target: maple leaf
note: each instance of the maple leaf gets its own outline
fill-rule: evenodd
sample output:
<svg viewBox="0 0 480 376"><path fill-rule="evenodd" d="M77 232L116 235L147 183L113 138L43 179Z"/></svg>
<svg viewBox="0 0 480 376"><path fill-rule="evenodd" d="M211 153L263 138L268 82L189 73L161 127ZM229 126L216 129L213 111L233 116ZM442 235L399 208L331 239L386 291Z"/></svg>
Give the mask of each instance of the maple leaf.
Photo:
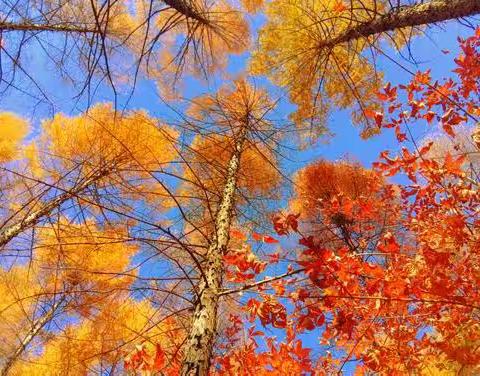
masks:
<svg viewBox="0 0 480 376"><path fill-rule="evenodd" d="M374 119L375 123L376 123L377 127L381 127L383 122L384 114L381 112L370 109L365 109L364 112L365 116L368 118Z"/></svg>

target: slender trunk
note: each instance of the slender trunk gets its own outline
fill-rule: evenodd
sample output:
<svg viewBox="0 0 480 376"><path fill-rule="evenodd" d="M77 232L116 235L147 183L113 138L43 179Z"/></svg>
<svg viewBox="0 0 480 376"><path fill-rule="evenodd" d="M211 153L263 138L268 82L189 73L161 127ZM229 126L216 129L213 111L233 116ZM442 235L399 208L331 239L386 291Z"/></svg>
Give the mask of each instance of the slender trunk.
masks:
<svg viewBox="0 0 480 376"><path fill-rule="evenodd" d="M360 24L331 39L321 42L318 48L331 48L336 45L360 38L394 30L400 28L417 26L436 23L453 19L471 16L480 13L480 0L433 0L425 3L420 3L395 9L383 15L378 16L371 20Z"/></svg>
<svg viewBox="0 0 480 376"><path fill-rule="evenodd" d="M27 21L19 22L14 22L2 21L0 24L0 32L22 31L29 32L37 32L46 31L50 32L73 33L85 34L92 33L100 33L100 30L94 27L90 28L86 27L78 27L74 25L70 24L40 24Z"/></svg>
<svg viewBox="0 0 480 376"><path fill-rule="evenodd" d="M111 169L103 169L85 180L70 190L65 192L46 203L39 209L34 211L22 219L12 224L0 229L0 249L10 242L15 237L27 229L31 228L37 224L42 218L48 215L56 208L57 208L69 199L76 197L87 188L94 183L111 172Z"/></svg>
<svg viewBox="0 0 480 376"><path fill-rule="evenodd" d="M57 310L63 302L65 298L62 298L55 302L49 310L42 316L36 320L31 328L25 336L21 341L19 345L11 355L7 359L0 371L0 376L7 376L10 370L15 363L24 352L27 347L31 342L35 338L45 325L51 321Z"/></svg>
<svg viewBox="0 0 480 376"><path fill-rule="evenodd" d="M215 232L206 255L204 270L205 277L199 283L198 294L189 335L186 342L185 351L181 374L183 376L207 376L210 365L212 351L216 335L218 299L222 281L223 270L222 257L227 248L234 204L241 155L248 130L245 125L241 130L236 138L233 152L228 165L227 177L219 207L215 219Z"/></svg>

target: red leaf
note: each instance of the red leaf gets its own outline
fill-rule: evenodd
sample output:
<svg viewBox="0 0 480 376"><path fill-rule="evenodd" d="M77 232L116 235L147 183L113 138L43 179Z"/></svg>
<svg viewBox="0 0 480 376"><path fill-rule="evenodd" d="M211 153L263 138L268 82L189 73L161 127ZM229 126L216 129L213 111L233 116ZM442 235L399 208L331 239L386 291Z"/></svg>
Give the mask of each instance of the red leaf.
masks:
<svg viewBox="0 0 480 376"><path fill-rule="evenodd" d="M273 244L278 243L280 242L276 239L272 237L268 236L264 236L263 239L264 242L269 244Z"/></svg>
<svg viewBox="0 0 480 376"><path fill-rule="evenodd" d="M236 239L241 240L246 240L247 238L247 236L242 232L238 230L234 229L233 228L230 232L230 236Z"/></svg>
<svg viewBox="0 0 480 376"><path fill-rule="evenodd" d="M395 131L396 137L398 141L398 142L402 142L406 140L407 140L407 138L406 134L400 131L400 127L398 125L396 128L395 126Z"/></svg>
<svg viewBox="0 0 480 376"><path fill-rule="evenodd" d="M252 238L256 241L262 241L263 237L262 235L255 232L252 233Z"/></svg>
<svg viewBox="0 0 480 376"><path fill-rule="evenodd" d="M156 347L156 351L153 368L155 370L160 370L164 368L166 359L165 354L163 350L160 345L161 344L157 344Z"/></svg>

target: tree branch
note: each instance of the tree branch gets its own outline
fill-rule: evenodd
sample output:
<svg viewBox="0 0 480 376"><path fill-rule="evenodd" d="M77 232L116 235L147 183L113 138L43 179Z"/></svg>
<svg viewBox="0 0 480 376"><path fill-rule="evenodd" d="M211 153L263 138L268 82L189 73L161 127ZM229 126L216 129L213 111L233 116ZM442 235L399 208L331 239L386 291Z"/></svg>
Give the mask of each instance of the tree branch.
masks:
<svg viewBox="0 0 480 376"><path fill-rule="evenodd" d="M323 41L318 46L320 49L331 48L339 44L366 37L394 30L400 28L417 26L436 23L458 18L472 16L480 13L480 1L476 0L433 0L426 3L418 3L414 5L393 10L383 15L378 16L370 21L360 24L331 39Z"/></svg>

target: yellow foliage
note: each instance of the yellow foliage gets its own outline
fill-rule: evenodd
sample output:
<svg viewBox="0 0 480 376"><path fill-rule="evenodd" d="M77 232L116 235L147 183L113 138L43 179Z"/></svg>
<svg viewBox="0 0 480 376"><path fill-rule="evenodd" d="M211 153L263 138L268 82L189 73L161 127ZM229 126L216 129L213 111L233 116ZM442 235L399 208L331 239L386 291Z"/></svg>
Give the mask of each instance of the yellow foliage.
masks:
<svg viewBox="0 0 480 376"><path fill-rule="evenodd" d="M240 78L235 80L229 85L225 85L220 88L215 95L211 95L201 96L194 99L187 113L194 118L200 121L207 119L212 119L217 126L223 126L229 128L248 125L253 128L257 129L261 129L262 125L270 126L264 118L274 107L274 102L270 99L266 90L257 88L248 83L245 79Z"/></svg>
<svg viewBox="0 0 480 376"><path fill-rule="evenodd" d="M339 8L339 0L273 0L266 5L267 23L260 29L259 36L260 49L253 54L250 70L255 74L268 75L275 84L288 88L292 102L299 106L292 119L300 125L306 121L321 125L325 122L326 112L330 105L351 109L357 103L354 120L358 122L366 120L363 114L362 107L375 105L376 99L375 94L382 81L382 76L363 54L373 40L358 39L334 47L323 48L321 43L326 43L356 25L371 19L372 15L386 10L387 2L374 0L360 1L355 0ZM394 36L400 44L404 43L403 33L397 32Z"/></svg>
<svg viewBox="0 0 480 376"><path fill-rule="evenodd" d="M262 8L264 5L264 0L241 0L242 5L245 10L250 13L255 13L262 9Z"/></svg>
<svg viewBox="0 0 480 376"><path fill-rule="evenodd" d="M43 291L42 286L36 275L36 271L28 266L17 266L7 269L0 269L0 344L0 358L9 355L18 346L18 342L22 335L30 326L31 320L35 311L36 303L41 296Z"/></svg>
<svg viewBox="0 0 480 376"><path fill-rule="evenodd" d="M242 53L250 46L250 31L247 21L241 11L235 8L226 1L217 1L213 4L208 4L201 0L196 0L187 3L204 21L200 21L185 17L181 18L178 12L172 8L165 11L160 12L155 21L156 27L161 30L168 26L170 30L162 39L162 45L157 52L157 66L149 66L148 71L149 75L157 80L160 93L169 97L175 97L176 82L183 72L201 77L207 76L218 70L225 70L229 55ZM174 26L171 19L175 19Z"/></svg>
<svg viewBox="0 0 480 376"><path fill-rule="evenodd" d="M127 37L131 36L139 25L136 21L133 13L129 11L127 2L122 0L106 4L96 1L74 0L48 0L43 3L52 11L51 22L71 24L73 19L77 27L83 26L91 29L95 28L95 20L100 23L100 27L105 33L106 37L116 40L118 42L124 42Z"/></svg>
<svg viewBox="0 0 480 376"><path fill-rule="evenodd" d="M156 169L172 161L174 154L173 143L177 135L167 126L158 124L143 111L133 111L122 114L114 111L110 104L98 104L85 113L71 118L59 113L52 119L43 122L42 126L44 131L43 140L51 154L62 159L62 163L67 170L74 169L81 165L87 164L84 169L119 165L124 168L133 167L146 170Z"/></svg>
<svg viewBox="0 0 480 376"><path fill-rule="evenodd" d="M40 161L40 157L38 153L38 148L36 143L32 142L25 146L23 149L24 156L26 160L28 169L33 176L37 178L41 178L45 173L43 169Z"/></svg>
<svg viewBox="0 0 480 376"><path fill-rule="evenodd" d="M47 343L39 362L21 361L29 356L26 352L16 359L12 375L63 375L71 366L71 375L84 375L91 364L98 364L98 358L92 358L93 355L103 353L103 359L113 362L113 355L120 362L122 344L138 339L144 341L150 333L159 333L156 326L148 326L156 311L146 303L138 303L129 299L127 291L135 279L136 271L126 271L138 247L124 241L126 236L122 231L112 228L100 229L91 221L81 224L72 224L62 218L58 223L38 230L34 256L31 262L8 269L0 269L0 340L2 344L0 354L5 359L13 355L41 319L47 319L43 334L35 333L35 346L30 355L36 359L43 344ZM48 323L56 319L60 323L65 319L73 324L62 333L57 333L49 339ZM67 317L80 314L76 318L82 320L81 325L76 325ZM140 339L139 333L146 333Z"/></svg>
<svg viewBox="0 0 480 376"><path fill-rule="evenodd" d="M20 143L27 134L29 130L29 126L26 120L10 112L0 112L0 162L4 162L9 161L15 158L19 149Z"/></svg>
<svg viewBox="0 0 480 376"><path fill-rule="evenodd" d="M208 191L220 194L223 188L226 172L228 162L233 152L232 140L221 136L216 135L208 138L203 138L197 137L192 144L191 148L194 153L193 161L191 163L191 168L186 170L185 177L189 180L201 185ZM238 187L247 191L253 194L266 194L279 183L280 176L275 166L275 158L271 151L259 145L248 145L242 153L240 161L240 169L238 183Z"/></svg>
<svg viewBox="0 0 480 376"><path fill-rule="evenodd" d="M61 286L75 297L78 308L88 312L91 303L100 297L128 287L133 281L136 273L132 272L125 274L131 259L137 251L137 247L126 240L126 235L118 229L99 229L91 219L83 224L71 224L65 218L49 227L44 227L38 231L38 238L37 249L34 261L34 265L38 267L45 285L52 286Z"/></svg>
<svg viewBox="0 0 480 376"><path fill-rule="evenodd" d="M118 370L122 369L125 355L134 350L136 345L144 343L146 348L153 348L155 344L159 344L165 349L175 348L181 342L182 333L176 329L173 320L162 320L158 310L146 301L137 301L125 296L115 296L114 299L108 301L94 317L84 319L77 325L72 324L66 328L64 332L47 342L41 355L33 355L25 361L17 363L12 370L11 375L52 376L69 375L80 376L92 373L100 373L113 366ZM172 332L177 341L172 341Z"/></svg>

